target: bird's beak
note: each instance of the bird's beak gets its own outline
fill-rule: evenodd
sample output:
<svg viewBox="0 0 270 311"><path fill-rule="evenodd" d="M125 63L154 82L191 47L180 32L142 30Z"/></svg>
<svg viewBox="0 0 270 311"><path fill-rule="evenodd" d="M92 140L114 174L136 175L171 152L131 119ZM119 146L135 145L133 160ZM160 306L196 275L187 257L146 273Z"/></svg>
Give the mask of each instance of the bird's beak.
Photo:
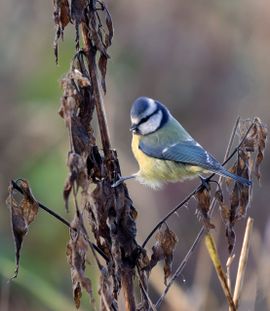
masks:
<svg viewBox="0 0 270 311"><path fill-rule="evenodd" d="M137 125L138 124L134 124L130 127L130 131L133 133L137 133L138 130Z"/></svg>

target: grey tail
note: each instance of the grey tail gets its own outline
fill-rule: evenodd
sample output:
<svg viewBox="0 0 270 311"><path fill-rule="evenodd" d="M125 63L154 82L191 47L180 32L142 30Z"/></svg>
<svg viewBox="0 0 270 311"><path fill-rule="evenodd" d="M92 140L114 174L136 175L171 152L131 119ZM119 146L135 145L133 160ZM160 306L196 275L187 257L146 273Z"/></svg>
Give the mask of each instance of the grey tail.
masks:
<svg viewBox="0 0 270 311"><path fill-rule="evenodd" d="M217 173L223 176L231 178L237 182L238 182L246 186L250 186L252 185L252 181L249 180L243 177L235 175L236 174L231 173L224 168L222 166L222 169L218 170Z"/></svg>

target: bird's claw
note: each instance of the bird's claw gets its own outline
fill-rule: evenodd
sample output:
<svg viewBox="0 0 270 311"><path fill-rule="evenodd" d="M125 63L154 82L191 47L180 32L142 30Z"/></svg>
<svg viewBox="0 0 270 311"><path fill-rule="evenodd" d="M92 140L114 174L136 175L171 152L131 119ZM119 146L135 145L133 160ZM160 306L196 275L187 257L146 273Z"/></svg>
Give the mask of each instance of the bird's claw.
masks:
<svg viewBox="0 0 270 311"><path fill-rule="evenodd" d="M200 174L199 177L201 181L201 186L207 190L207 191L211 191L210 190L209 180L208 179L203 177L202 177Z"/></svg>

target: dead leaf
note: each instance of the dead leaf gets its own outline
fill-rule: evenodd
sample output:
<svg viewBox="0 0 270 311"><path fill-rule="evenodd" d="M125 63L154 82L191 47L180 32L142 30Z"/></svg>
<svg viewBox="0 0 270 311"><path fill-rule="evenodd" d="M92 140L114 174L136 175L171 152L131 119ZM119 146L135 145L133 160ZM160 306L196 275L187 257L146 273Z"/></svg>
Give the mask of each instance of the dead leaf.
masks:
<svg viewBox="0 0 270 311"><path fill-rule="evenodd" d="M267 127L265 124L263 124L261 120L257 117L255 120L257 124L258 130L258 150L257 155L255 161L255 175L260 182L261 176L260 167L262 162L264 158L264 152L266 144L267 136L268 132Z"/></svg>
<svg viewBox="0 0 270 311"><path fill-rule="evenodd" d="M101 74L101 85L103 89L104 95L106 92L106 84L105 79L107 67L107 59L106 55L102 54L101 54L98 62L98 66Z"/></svg>
<svg viewBox="0 0 270 311"><path fill-rule="evenodd" d="M68 178L65 184L63 194L65 202L65 206L68 211L68 201L71 191L74 186L75 182L85 191L87 190L88 184L87 173L87 169L85 161L81 156L76 153L70 151L68 160L69 174Z"/></svg>
<svg viewBox="0 0 270 311"><path fill-rule="evenodd" d="M102 270L101 269L100 279L100 283L99 294L101 297L102 306L103 305L105 306L104 310L111 310L111 306L114 302L113 290L112 286L112 282L111 277L108 271L104 266Z"/></svg>
<svg viewBox="0 0 270 311"><path fill-rule="evenodd" d="M53 0L54 6L54 13L53 11L54 16L54 20L56 27L55 37L54 42L54 51L56 63L58 63L58 41L60 37L64 38L63 37L64 28L68 25L71 19L70 20L69 8L69 4L68 0Z"/></svg>
<svg viewBox="0 0 270 311"><path fill-rule="evenodd" d="M217 199L219 206L221 217L224 223L227 224L228 224L230 217L230 210L227 204L224 203L224 199L221 190L217 190L215 194L215 198Z"/></svg>
<svg viewBox="0 0 270 311"><path fill-rule="evenodd" d="M35 199L32 193L28 183L26 180L21 179L16 182L12 182L9 187L9 195L6 202L10 209L11 215L11 221L16 250L16 267L14 275L12 278L16 278L18 274L19 269L20 253L24 236L27 234L29 225L32 223L36 216L38 211L38 203ZM24 197L20 200L15 196L15 190L19 191Z"/></svg>
<svg viewBox="0 0 270 311"><path fill-rule="evenodd" d="M159 231L156 236L156 242L152 249L153 252L151 258L148 269L151 270L159 261L164 259L164 283L166 286L168 277L171 275L172 269L173 254L175 249L176 244L178 240L177 237L173 231L171 231L168 227L163 231Z"/></svg>
<svg viewBox="0 0 270 311"><path fill-rule="evenodd" d="M210 218L208 214L210 207L210 203L211 199L210 195L210 191L204 187L198 191L195 195L198 203L197 208L198 213L199 211L199 216L202 217L204 224L207 229L212 229L216 227L210 222Z"/></svg>
<svg viewBox="0 0 270 311"><path fill-rule="evenodd" d="M72 230L70 232L70 239L68 245L67 243L67 248L66 253L68 262L70 266L71 276L73 287L73 297L77 310L80 306L80 301L82 294L82 288L85 289L91 299L92 304L93 302L92 291L92 287L90 279L85 276L86 260L86 256L88 249L88 244L84 236L82 224L79 218L76 214L71 227L77 231Z"/></svg>
<svg viewBox="0 0 270 311"><path fill-rule="evenodd" d="M229 255L230 253L231 255L234 249L236 239L236 235L234 229L234 227L229 224L226 228L226 235L228 246Z"/></svg>

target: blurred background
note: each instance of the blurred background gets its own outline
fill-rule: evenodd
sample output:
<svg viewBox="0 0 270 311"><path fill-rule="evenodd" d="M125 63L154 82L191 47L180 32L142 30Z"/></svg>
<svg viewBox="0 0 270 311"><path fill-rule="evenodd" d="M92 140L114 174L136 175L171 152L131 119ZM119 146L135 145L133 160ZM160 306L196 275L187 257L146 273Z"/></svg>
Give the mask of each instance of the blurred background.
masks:
<svg viewBox="0 0 270 311"><path fill-rule="evenodd" d="M111 134L112 144L118 151L123 175L128 175L138 169L130 150L129 111L132 101L139 96L149 96L164 102L183 125L200 143L221 161L223 157L232 128L238 115L243 118L259 116L266 124L270 125L270 2L265 0L240 0L172 1L152 0L142 1L106 0L113 17L115 33L108 70L105 102ZM64 42L60 43L59 66L55 64L53 52L54 26L52 15L53 9L51 1L35 0L2 0L0 6L0 147L0 194L1 206L0 229L0 311L17 311L74 310L69 268L66 262L65 249L69 234L64 226L41 210L23 244L21 267L18 278L7 286L7 278L12 276L14 268L14 251L8 210L5 205L8 185L11 178L23 177L29 180L36 198L58 213L70 219L73 213L65 215L62 192L67 173L66 162L68 147L67 133L63 121L58 115L61 92L58 82L67 70L74 51L74 31L71 25L66 28ZM262 168L262 186L254 185L252 204L247 213L255 219L253 235L241 303L239 310L270 310L270 216L268 204L269 200L270 172L269 149L267 147ZM182 274L170 291L162 310L211 310L228 310L221 288L202 243L195 252ZM142 242L156 222L197 185L198 180L170 185L157 192L147 188L133 181L128 182L130 193L138 212L138 241ZM176 269L201 227L195 215L195 200L169 220L168 224L178 235L179 240L174 259ZM215 235L224 266L228 257L224 228L216 211ZM163 272L158 266L151 277L151 296L155 301L163 287ZM245 225L244 219L236 225L237 244L235 252L238 257ZM96 272L94 260L87 268L95 289ZM236 259L231 268L233 283L237 268ZM89 310L87 298L83 297L82 310Z"/></svg>

